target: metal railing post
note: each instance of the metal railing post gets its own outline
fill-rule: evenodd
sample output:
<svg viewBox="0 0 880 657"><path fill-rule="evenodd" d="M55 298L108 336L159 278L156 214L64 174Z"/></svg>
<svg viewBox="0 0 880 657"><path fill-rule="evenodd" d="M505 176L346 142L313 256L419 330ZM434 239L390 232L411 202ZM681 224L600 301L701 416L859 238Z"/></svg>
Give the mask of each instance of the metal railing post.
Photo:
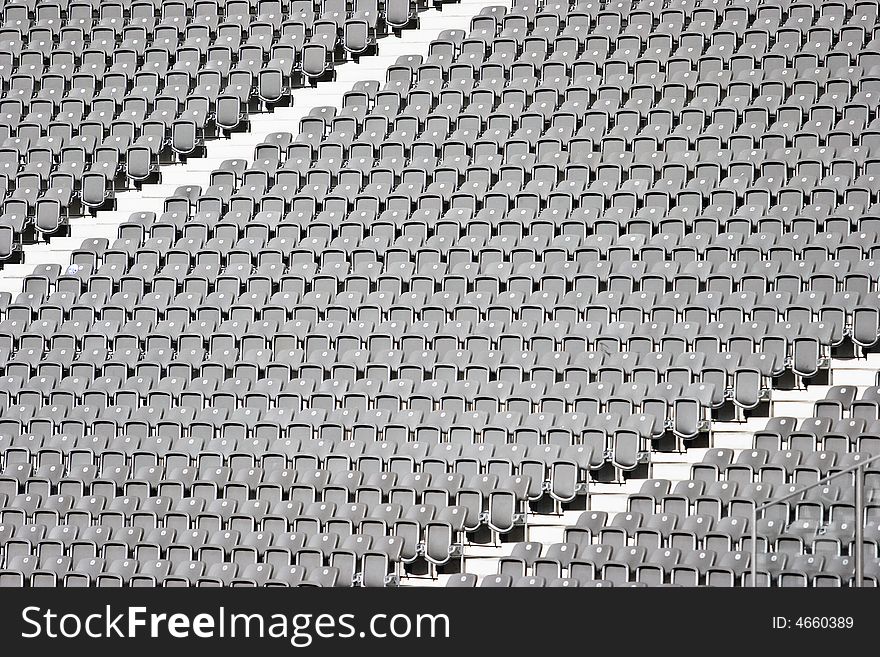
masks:
<svg viewBox="0 0 880 657"><path fill-rule="evenodd" d="M865 467L863 463L855 472L856 477L855 482L855 513L856 517L855 530L855 545L856 549L855 560L855 587L862 587L863 583L863 561L864 557L863 534L863 526L865 521L864 508L864 489Z"/></svg>
<svg viewBox="0 0 880 657"><path fill-rule="evenodd" d="M751 587L756 587L757 561L757 518L758 514L757 509L757 502L753 507L752 511L751 528Z"/></svg>

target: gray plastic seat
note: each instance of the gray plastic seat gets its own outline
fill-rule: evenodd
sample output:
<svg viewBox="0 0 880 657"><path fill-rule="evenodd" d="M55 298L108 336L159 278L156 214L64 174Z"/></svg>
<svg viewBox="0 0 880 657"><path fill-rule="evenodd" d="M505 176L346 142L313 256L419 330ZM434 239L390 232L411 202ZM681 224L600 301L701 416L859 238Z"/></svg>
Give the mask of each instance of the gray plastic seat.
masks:
<svg viewBox="0 0 880 657"><path fill-rule="evenodd" d="M450 588L472 588L477 586L477 577L475 574L467 573L463 573L451 576L447 581L446 586Z"/></svg>
<svg viewBox="0 0 880 657"><path fill-rule="evenodd" d="M324 75L326 71L326 64L327 54L326 47L322 44L317 44L311 43L305 45L302 50L302 69L304 74L310 79L318 78Z"/></svg>
<svg viewBox="0 0 880 657"><path fill-rule="evenodd" d="M353 54L358 55L366 51L371 46L370 35L370 24L365 20L355 19L353 18L346 21L343 27L343 45L346 50Z"/></svg>
<svg viewBox="0 0 880 657"><path fill-rule="evenodd" d="M385 19L387 24L393 28L398 29L402 28L408 24L413 16L412 5L411 0L390 0L386 5L386 10Z"/></svg>

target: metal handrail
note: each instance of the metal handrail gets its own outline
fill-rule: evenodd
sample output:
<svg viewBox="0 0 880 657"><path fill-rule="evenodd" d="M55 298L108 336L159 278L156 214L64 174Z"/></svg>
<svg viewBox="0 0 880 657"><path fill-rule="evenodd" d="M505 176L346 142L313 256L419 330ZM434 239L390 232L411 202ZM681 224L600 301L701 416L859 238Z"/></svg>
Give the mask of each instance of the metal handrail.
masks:
<svg viewBox="0 0 880 657"><path fill-rule="evenodd" d="M855 509L856 517L854 542L856 546L855 563L855 587L862 587L864 552L863 548L864 502L864 469L871 464L880 461L880 455L876 455L870 458L824 477L814 482L778 498L773 499L753 508L752 512L751 533L751 587L756 587L757 575L757 524L758 512L762 512L768 508L796 497L800 497L809 490L855 471L859 471L855 481Z"/></svg>
<svg viewBox="0 0 880 657"><path fill-rule="evenodd" d="M842 470L833 473L815 482L806 485L802 488L781 497L768 501L761 505L756 507L755 511L761 511L775 504L786 501L802 494L808 490L855 470L859 469L873 462L880 460L880 454L879 454L863 461L852 465Z"/></svg>

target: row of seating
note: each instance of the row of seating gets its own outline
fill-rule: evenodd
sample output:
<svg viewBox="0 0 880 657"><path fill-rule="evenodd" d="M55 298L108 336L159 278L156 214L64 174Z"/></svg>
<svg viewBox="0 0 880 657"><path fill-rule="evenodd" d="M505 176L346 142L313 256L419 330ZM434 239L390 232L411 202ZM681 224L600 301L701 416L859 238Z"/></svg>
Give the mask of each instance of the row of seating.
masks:
<svg viewBox="0 0 880 657"><path fill-rule="evenodd" d="M567 544L552 544L542 558L539 550L528 550L532 544L517 544L514 551L517 556L502 560L499 575L482 577L480 587L607 586L731 586L751 585L750 553L746 551L683 550L676 548L658 548L649 551L642 547L614 548L601 544L577 551L577 558ZM756 586L804 587L809 586L848 586L854 575L853 558L846 556L819 557L759 553ZM477 585L477 575L463 574L450 577L446 586L472 587ZM874 561L864 576L864 585L877 585L877 569Z"/></svg>
<svg viewBox="0 0 880 657"><path fill-rule="evenodd" d="M355 571L349 553L341 552L332 561L340 566L308 566L300 564L281 565L262 563L240 564L232 562L205 563L197 560L175 563L165 560L145 562L129 559L119 559L108 563L102 559L85 557L73 565L67 556L37 561L33 557L25 556L12 559L8 569L0 571L0 587L21 587L27 585L34 587L120 587L124 586L141 587L219 587L223 586L242 587L264 586L269 587L341 587L362 586L381 587L395 583L394 574L388 572L386 555L379 553L365 554L363 569Z"/></svg>
<svg viewBox="0 0 880 657"><path fill-rule="evenodd" d="M204 489L205 499L222 499L226 494L241 498L271 499L282 496L343 496L387 496L399 485L401 496L420 497L428 490L440 489L453 498L467 481L480 487L497 485L499 478L518 489L518 496L539 499L548 492L567 501L586 490L585 470L599 468L617 452L618 460L631 451L630 459L638 459L640 443L633 431L633 444L626 444L626 434L616 435L615 447L593 454L592 445L542 446L501 445L438 443L431 447L426 443L408 443L395 451L393 443L375 443L376 448L365 451L365 444L355 441L335 444L331 441L306 441L288 457L282 452L261 453L259 466L254 464L255 456L245 451L235 452L225 440L218 446L226 452L198 452L193 456L186 447L165 454L162 464L154 451L140 450L131 440L132 454L114 450L124 441L117 441L105 451L92 450L85 444L68 454L66 465L60 451L49 449L40 451L36 458L42 465L32 467L27 448L9 448L2 474L0 490L12 499L16 494L42 493L46 498L58 494L89 492L112 496L123 489L128 496L148 497L152 494L182 496L181 490ZM287 449L288 441L272 447Z"/></svg>

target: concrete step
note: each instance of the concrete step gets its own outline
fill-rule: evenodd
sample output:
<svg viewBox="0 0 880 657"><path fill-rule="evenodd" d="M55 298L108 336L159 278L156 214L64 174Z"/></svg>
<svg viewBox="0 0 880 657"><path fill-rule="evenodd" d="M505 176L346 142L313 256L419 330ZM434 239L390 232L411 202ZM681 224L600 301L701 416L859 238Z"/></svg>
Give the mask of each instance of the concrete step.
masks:
<svg viewBox="0 0 880 657"><path fill-rule="evenodd" d="M603 494L591 495L591 510L608 512L610 514L625 511L627 506L628 493L601 493Z"/></svg>
<svg viewBox="0 0 880 657"><path fill-rule="evenodd" d="M871 386L876 385L876 377L878 369L855 365L862 365L854 360L853 362L843 361L837 368L832 370L832 377L833 385L837 386L842 385Z"/></svg>

